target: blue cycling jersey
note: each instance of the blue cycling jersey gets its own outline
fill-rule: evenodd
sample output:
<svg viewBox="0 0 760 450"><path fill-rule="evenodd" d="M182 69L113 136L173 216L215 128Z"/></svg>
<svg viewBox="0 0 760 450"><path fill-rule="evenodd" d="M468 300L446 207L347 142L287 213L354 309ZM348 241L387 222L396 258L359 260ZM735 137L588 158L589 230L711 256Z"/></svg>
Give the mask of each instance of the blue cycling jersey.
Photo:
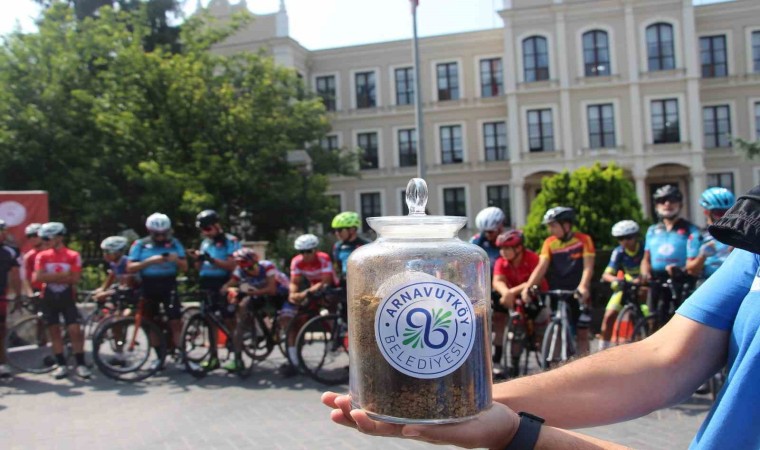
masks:
<svg viewBox="0 0 760 450"><path fill-rule="evenodd" d="M185 250L181 243L175 238L159 243L154 242L150 237L146 237L135 242L130 249L128 257L130 262L140 262L156 255L161 255L165 253L174 253L181 258L186 258ZM141 278L173 277L177 275L178 269L177 263L168 261L148 266L140 271Z"/></svg>
<svg viewBox="0 0 760 450"><path fill-rule="evenodd" d="M127 256L123 255L118 261L114 262L109 262L109 267L112 273L119 279L123 276L127 274L127 270L126 269L128 260Z"/></svg>
<svg viewBox="0 0 760 450"><path fill-rule="evenodd" d="M702 236L704 242L703 246L711 246L714 250L710 251L711 255L706 257L702 276L705 279L709 278L725 261L731 252L732 247L721 242L713 238L709 232L705 231Z"/></svg>
<svg viewBox="0 0 760 450"><path fill-rule="evenodd" d="M487 252L490 262L491 275L493 276L493 273L496 261L500 256L499 248L494 244L487 239L484 234L479 233L475 235L471 238L470 243L477 245Z"/></svg>
<svg viewBox="0 0 760 450"><path fill-rule="evenodd" d="M346 278L348 263L348 259L351 253L359 247L370 242L360 237L356 237L353 241L337 241L334 245L332 250L334 263L339 267L341 271L340 273L342 278Z"/></svg>
<svg viewBox="0 0 760 450"><path fill-rule="evenodd" d="M665 225L661 222L650 226L646 234L645 250L649 252L652 272L664 272L669 264L684 268L688 259L698 256L702 239L700 231L697 227L681 217L668 232Z"/></svg>
<svg viewBox="0 0 760 450"><path fill-rule="evenodd" d="M220 233L216 238L206 238L202 241L199 251L202 253L206 253L215 259L223 260L227 260L234 252L240 248L240 242L236 237L230 234L224 234ZM224 269L205 260L200 267L199 274L202 277L227 278L230 276L231 272Z"/></svg>
<svg viewBox="0 0 760 450"><path fill-rule="evenodd" d="M640 266L644 253L644 247L638 243L636 250L632 253L627 250L621 245L615 248L612 253L607 268L605 269L605 273L615 275L622 270L624 274L634 278L639 276L640 272Z"/></svg>

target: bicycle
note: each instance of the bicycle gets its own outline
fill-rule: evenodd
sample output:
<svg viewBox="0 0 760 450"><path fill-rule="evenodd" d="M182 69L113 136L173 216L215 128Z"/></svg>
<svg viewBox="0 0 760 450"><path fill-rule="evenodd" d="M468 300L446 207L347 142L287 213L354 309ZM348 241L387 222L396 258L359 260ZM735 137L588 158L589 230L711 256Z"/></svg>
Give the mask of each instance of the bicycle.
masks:
<svg viewBox="0 0 760 450"><path fill-rule="evenodd" d="M327 385L347 384L349 377L348 329L345 288L327 288L320 293L326 301L317 316L310 319L300 328L296 341L299 368L314 380Z"/></svg>
<svg viewBox="0 0 760 450"><path fill-rule="evenodd" d="M541 369L546 370L568 360L577 353L573 330L570 321L569 301L574 298L579 300L580 294L575 290L566 290L556 289L538 293L536 294L544 298L544 303L552 306L553 313L544 335L541 347ZM532 290L537 291L536 286Z"/></svg>
<svg viewBox="0 0 760 450"><path fill-rule="evenodd" d="M622 295L621 300L622 308L618 314L613 327L612 343L616 345L643 340L648 336L646 324L646 320L647 316L642 309L640 301L640 292L641 285L625 280L618 280L617 283Z"/></svg>
<svg viewBox="0 0 760 450"><path fill-rule="evenodd" d="M674 268L672 275L665 277L654 277L649 281L650 291L650 297L658 294L658 298L652 300L651 302L655 307L646 318L646 322L640 326L646 327L646 336L651 335L667 323L684 300L689 297L696 288L696 279L685 273L682 269ZM635 328L634 333L639 333Z"/></svg>
<svg viewBox="0 0 760 450"><path fill-rule="evenodd" d="M536 319L545 306L541 298L537 297L527 305L519 297L515 303L514 311L510 312L505 330L503 348L503 365L507 372L508 378L515 378L522 375L527 375L530 358L530 353L534 354L537 365L542 368L542 357L540 353L542 332L542 327L537 326Z"/></svg>

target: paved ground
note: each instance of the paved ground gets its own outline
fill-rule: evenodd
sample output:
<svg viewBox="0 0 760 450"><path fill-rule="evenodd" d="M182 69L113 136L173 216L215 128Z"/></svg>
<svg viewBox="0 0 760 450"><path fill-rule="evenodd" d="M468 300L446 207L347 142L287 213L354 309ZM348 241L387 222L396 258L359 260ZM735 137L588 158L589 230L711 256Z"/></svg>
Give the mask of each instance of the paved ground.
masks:
<svg viewBox="0 0 760 450"><path fill-rule="evenodd" d="M181 449L190 448L373 449L378 447L407 449L440 448L417 442L369 437L330 423L327 409L318 402L324 388L302 377L282 379L276 369L282 360L274 358L263 363L251 378L245 381L217 372L200 381L195 380L177 368L170 367L164 375L136 385L120 384L98 375L89 382L74 380L55 381L47 375L35 376L23 375L0 385L0 449L63 449L76 448ZM710 407L706 398L696 396L684 404L625 424L586 430L591 434L643 449L685 449Z"/></svg>

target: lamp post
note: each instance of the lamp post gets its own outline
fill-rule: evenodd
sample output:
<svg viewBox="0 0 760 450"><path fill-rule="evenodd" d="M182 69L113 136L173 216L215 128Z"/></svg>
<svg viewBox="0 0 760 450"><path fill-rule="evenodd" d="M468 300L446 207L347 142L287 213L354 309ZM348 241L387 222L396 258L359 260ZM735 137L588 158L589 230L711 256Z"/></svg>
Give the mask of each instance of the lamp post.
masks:
<svg viewBox="0 0 760 450"><path fill-rule="evenodd" d="M304 233L308 233L308 216L304 214L307 205L308 185L308 178L311 174L313 169L312 164L312 160L308 153L304 150L291 150L287 152L287 162L296 167L296 168L302 176L303 181L302 183L303 189L301 202L301 206L303 222L302 225Z"/></svg>

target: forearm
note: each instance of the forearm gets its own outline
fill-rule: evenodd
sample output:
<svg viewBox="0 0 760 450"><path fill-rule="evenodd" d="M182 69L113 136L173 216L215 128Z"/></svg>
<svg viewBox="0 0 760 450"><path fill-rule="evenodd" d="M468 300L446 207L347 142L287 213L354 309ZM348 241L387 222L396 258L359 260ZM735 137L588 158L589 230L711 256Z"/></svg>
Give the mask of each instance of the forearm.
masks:
<svg viewBox="0 0 760 450"><path fill-rule="evenodd" d="M701 275L703 271L705 260L706 262L706 255L700 255L698 256L687 260L685 267L685 270L689 275L697 277Z"/></svg>
<svg viewBox="0 0 760 450"><path fill-rule="evenodd" d="M508 291L509 293L509 288L504 280L496 279L496 277L492 283L492 289L497 292L501 295L505 295Z"/></svg>
<svg viewBox="0 0 760 450"><path fill-rule="evenodd" d="M594 269L594 256L588 256L584 258L584 264L581 281L580 282L579 287L582 287L588 290L590 287Z"/></svg>
<svg viewBox="0 0 760 450"><path fill-rule="evenodd" d="M35 281L42 283L53 283L72 284L71 279L71 272L50 273L46 273L42 272L35 275Z"/></svg>
<svg viewBox="0 0 760 450"><path fill-rule="evenodd" d="M611 283L617 281L617 277L613 274L608 272L604 272L602 276L602 280L606 282Z"/></svg>

